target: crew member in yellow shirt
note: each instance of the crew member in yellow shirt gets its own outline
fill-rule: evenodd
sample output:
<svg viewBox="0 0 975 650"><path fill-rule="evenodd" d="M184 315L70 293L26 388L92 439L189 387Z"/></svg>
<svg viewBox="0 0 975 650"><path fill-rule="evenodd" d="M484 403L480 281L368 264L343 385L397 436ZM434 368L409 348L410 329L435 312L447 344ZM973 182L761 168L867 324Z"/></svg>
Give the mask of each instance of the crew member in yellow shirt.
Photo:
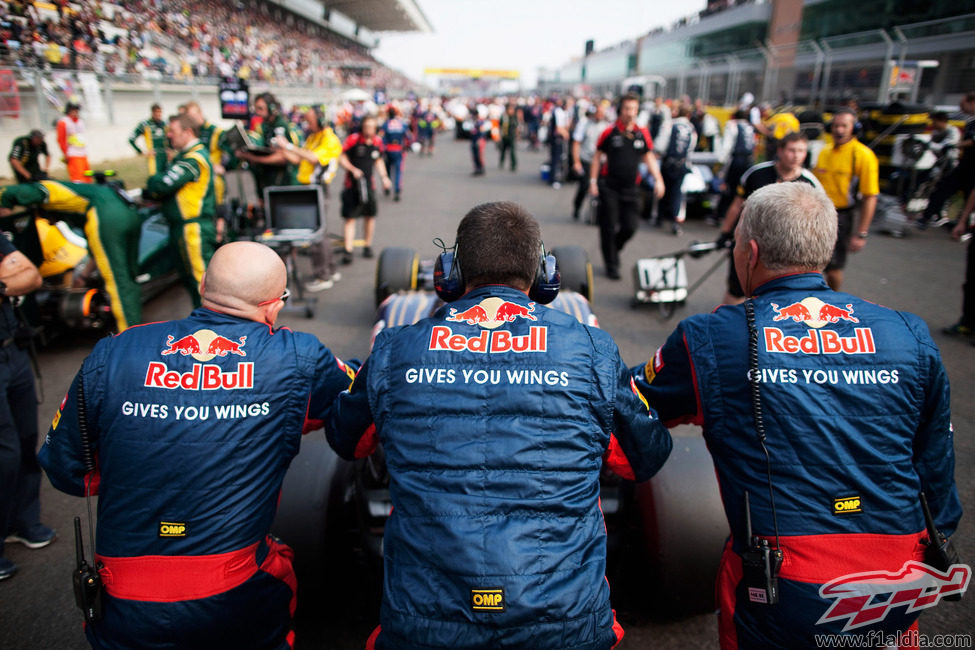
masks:
<svg viewBox="0 0 975 650"><path fill-rule="evenodd" d="M854 137L854 129L857 119L855 112L848 108L841 108L834 114L831 129L833 142L827 145L820 154L813 171L836 208L838 213L838 236L832 259L824 272L827 282L832 289L839 290L842 284L847 252L857 253L865 247L870 225L873 219L879 192L879 167L877 158L873 151Z"/></svg>

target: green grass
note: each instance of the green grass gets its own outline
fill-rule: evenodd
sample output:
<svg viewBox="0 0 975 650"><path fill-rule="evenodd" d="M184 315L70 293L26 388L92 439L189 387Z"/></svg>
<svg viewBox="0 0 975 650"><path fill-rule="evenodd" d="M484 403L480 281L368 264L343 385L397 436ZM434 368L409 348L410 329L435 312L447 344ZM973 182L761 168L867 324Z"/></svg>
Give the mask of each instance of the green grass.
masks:
<svg viewBox="0 0 975 650"><path fill-rule="evenodd" d="M121 179L127 189L143 188L148 177L147 158L132 155L131 157L121 158L104 161L92 167L97 171L114 170L116 178ZM60 169L50 174L53 180L68 181L67 169ZM0 186L14 184L13 175L0 178Z"/></svg>

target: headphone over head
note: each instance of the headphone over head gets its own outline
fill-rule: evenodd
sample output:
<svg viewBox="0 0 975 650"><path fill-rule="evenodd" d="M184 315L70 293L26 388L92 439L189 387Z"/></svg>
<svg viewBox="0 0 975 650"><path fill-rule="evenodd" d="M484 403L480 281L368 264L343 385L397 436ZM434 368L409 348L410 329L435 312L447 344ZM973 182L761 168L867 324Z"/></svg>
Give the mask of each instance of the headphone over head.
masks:
<svg viewBox="0 0 975 650"><path fill-rule="evenodd" d="M445 302L452 302L463 296L466 291L466 285L457 255L457 245L453 249L445 250L437 256L434 269L434 285L437 295ZM547 304L553 301L559 292L561 278L556 258L547 252L542 244L540 252L540 257L537 271L528 293L530 298L539 304Z"/></svg>

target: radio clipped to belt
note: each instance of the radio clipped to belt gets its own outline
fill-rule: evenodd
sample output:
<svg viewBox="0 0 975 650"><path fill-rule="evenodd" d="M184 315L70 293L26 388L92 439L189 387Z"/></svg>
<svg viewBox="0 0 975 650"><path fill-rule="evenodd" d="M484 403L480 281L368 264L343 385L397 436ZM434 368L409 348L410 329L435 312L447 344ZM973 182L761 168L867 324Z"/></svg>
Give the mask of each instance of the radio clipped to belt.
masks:
<svg viewBox="0 0 975 650"><path fill-rule="evenodd" d="M927 502L925 493L921 490L919 497L927 529L928 539L921 542L926 545L923 562L943 573L948 573L951 566L960 563L960 559L956 549L945 535L937 529L935 522ZM943 597L947 601L957 601L961 599L962 593L954 593Z"/></svg>
<svg viewBox="0 0 975 650"><path fill-rule="evenodd" d="M770 506L772 515L775 541L774 548L767 540L753 534L749 494L746 490L744 494L744 505L746 524L747 549L742 555L743 579L750 602L772 605L777 604L779 599L778 575L782 565L784 555L779 546L779 537L771 474L771 462L769 453L765 443L766 437L760 395L760 373L758 365L758 335L755 320L753 299L748 299L744 304L749 334L749 380L751 391L754 423L759 444L765 455Z"/></svg>
<svg viewBox="0 0 975 650"><path fill-rule="evenodd" d="M102 620L102 599L103 585L99 572L101 565L94 560L94 530L92 520L90 493L90 480L85 479L85 495L88 514L89 540L94 565L89 565L84 556L80 517L74 517L76 557L77 566L73 573L73 585L76 603L83 613L86 623L90 624ZM78 402L77 407L84 465L87 473L93 472L96 468L88 434L83 375L78 381Z"/></svg>

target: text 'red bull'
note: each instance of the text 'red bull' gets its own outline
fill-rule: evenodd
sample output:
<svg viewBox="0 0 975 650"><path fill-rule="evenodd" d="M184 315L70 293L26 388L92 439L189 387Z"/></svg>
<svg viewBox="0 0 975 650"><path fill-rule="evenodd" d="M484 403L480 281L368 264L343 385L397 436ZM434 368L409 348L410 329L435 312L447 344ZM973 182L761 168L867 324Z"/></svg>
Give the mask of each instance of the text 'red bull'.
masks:
<svg viewBox="0 0 975 650"><path fill-rule="evenodd" d="M479 335L470 337L460 334L456 334L447 326L435 326L432 330L428 350L460 352L465 351L480 353L506 353L545 352L547 348L547 328L540 326L531 326L527 335L513 335L509 332L504 330L482 330Z"/></svg>
<svg viewBox="0 0 975 650"><path fill-rule="evenodd" d="M821 354L876 354L876 348L871 328L855 328L853 336L846 337L840 336L838 332L830 330L824 330L808 329L805 336L797 336L787 335L780 329L776 327L764 327L763 331L766 350L771 353L800 354L816 355Z"/></svg>
<svg viewBox="0 0 975 650"><path fill-rule="evenodd" d="M190 371L183 373L169 369L163 362L150 362L147 369L144 386L149 387L169 389L200 390L229 390L254 388L254 371L252 362L238 363L236 370L226 371L216 364L194 364Z"/></svg>

